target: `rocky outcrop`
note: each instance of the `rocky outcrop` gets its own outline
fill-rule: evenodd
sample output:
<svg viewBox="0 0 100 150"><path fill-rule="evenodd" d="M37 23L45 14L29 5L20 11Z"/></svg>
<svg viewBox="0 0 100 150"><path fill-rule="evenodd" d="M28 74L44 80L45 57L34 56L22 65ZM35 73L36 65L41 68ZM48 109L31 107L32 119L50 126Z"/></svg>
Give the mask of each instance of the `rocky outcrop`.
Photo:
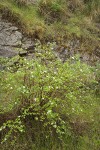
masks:
<svg viewBox="0 0 100 150"><path fill-rule="evenodd" d="M21 57L28 56L30 57L28 58L33 58L34 56L34 54L32 54L36 51L34 50L35 46L35 42L30 38L26 37L20 32L18 28L11 23L7 22L8 21L2 20L0 17L0 57L8 57L8 58L12 57L16 55L20 55ZM59 57L64 63L69 57L76 55L74 54L80 54L80 60L85 61L87 63L96 61L100 59L100 48L98 47L95 49L91 55L86 52L80 53L80 41L78 40L73 39L69 41L67 41L67 46L65 45L57 45L57 43L55 47L53 47L53 49L58 58Z"/></svg>
<svg viewBox="0 0 100 150"><path fill-rule="evenodd" d="M21 51L26 50L26 52L29 51L33 51L34 53L34 41L33 43L32 39L24 37L24 35L20 32L18 28L14 26L10 23L4 20L1 20L0 18L0 56L5 57L12 57L18 54L20 50Z"/></svg>
<svg viewBox="0 0 100 150"><path fill-rule="evenodd" d="M75 56L76 54L80 56L80 60L88 64L93 64L98 61L100 60L100 47L96 47L94 50L94 47L91 53L90 53L87 51L82 51L81 49L81 45L79 40L71 39L73 40L67 41L65 45L55 45L54 50L55 51L57 56L64 62L69 58Z"/></svg>

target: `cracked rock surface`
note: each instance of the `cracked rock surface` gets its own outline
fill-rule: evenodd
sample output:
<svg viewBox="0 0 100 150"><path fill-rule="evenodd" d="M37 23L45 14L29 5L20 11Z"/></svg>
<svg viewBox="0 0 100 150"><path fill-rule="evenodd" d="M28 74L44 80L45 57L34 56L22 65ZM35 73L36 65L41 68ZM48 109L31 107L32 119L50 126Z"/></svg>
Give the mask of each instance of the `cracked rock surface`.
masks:
<svg viewBox="0 0 100 150"><path fill-rule="evenodd" d="M21 48L21 50L25 50L29 51L27 50L33 50L34 52L34 42L29 38L24 37L17 27L14 26L10 23L4 20L3 21L0 17L0 56L5 57L12 57L18 54Z"/></svg>

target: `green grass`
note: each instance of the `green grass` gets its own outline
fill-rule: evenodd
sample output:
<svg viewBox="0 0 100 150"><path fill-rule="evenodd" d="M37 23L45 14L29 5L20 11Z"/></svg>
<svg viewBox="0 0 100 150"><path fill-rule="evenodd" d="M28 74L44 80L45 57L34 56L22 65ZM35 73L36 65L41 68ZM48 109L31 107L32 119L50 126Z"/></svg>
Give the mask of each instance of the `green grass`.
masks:
<svg viewBox="0 0 100 150"><path fill-rule="evenodd" d="M95 21L93 19L92 20L90 15L84 14L84 10L83 9L82 11L79 3L78 5L78 1L72 1L72 3L64 1L60 2L56 0L54 1L41 1L34 5L25 5L20 6L12 0L6 0L0 2L0 9L4 17L15 23L17 25L18 25L21 30L28 35L31 36L41 39L50 39L57 40L57 35L61 36L63 32L63 36L68 38L69 37L73 37L73 35L74 35L79 38L83 37L84 39L86 38L91 40L96 41L100 40L98 36L98 30L96 27ZM96 6L93 8L95 8L94 12L99 12L99 8L96 7L98 3L95 5L91 4L91 7ZM72 4L75 5L75 6L76 10L75 8L74 13L69 6ZM84 3L80 4L82 5L84 6ZM89 4L85 5L88 6L88 5Z"/></svg>
<svg viewBox="0 0 100 150"><path fill-rule="evenodd" d="M41 26L44 26L44 22L42 18L40 18L38 14L35 6L25 6L27 7L23 6L21 7L16 4L16 3L11 0L10 1L6 0L2 2L0 2L0 7L1 11L5 12L3 14L5 17L6 19L7 15L9 18L8 19L12 20L12 22L16 21L15 23L19 25L19 26L23 31L24 32L28 34L34 34L34 33L38 26L40 26L42 28ZM9 17L8 15L8 11L9 13Z"/></svg>

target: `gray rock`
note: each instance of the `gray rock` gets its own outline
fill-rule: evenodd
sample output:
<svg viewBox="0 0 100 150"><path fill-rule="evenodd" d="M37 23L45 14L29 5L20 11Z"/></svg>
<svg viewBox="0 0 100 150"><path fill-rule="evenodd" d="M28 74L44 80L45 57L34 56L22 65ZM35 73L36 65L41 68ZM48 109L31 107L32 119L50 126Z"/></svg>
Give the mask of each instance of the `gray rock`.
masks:
<svg viewBox="0 0 100 150"><path fill-rule="evenodd" d="M27 51L21 51L23 52L19 52L19 56L22 57L24 57L28 55Z"/></svg>
<svg viewBox="0 0 100 150"><path fill-rule="evenodd" d="M12 24L5 21L5 22L1 20L0 21L0 48L1 46L0 50L2 50L4 46L4 50L5 52L7 46L7 53L10 53L11 55L12 48L13 46L16 47L20 45L21 45L22 35L18 30L17 32L18 28L12 25ZM9 49L8 47L9 45ZM11 47L11 51L10 49Z"/></svg>
<svg viewBox="0 0 100 150"><path fill-rule="evenodd" d="M23 50L29 51L29 53L33 53L34 51L34 41L32 41L32 39L24 37L21 32L20 32L16 26L14 26L10 23L4 20L0 19L0 56L5 57L12 57L19 54L20 49L22 53Z"/></svg>
<svg viewBox="0 0 100 150"><path fill-rule="evenodd" d="M16 51L14 47L6 46L0 46L0 56L5 57L9 57L9 58L14 56L17 55L18 55L18 51Z"/></svg>
<svg viewBox="0 0 100 150"><path fill-rule="evenodd" d="M22 44L22 48L25 50L29 51L33 51L34 52L35 43L33 42L31 38L25 38L27 37L23 38Z"/></svg>

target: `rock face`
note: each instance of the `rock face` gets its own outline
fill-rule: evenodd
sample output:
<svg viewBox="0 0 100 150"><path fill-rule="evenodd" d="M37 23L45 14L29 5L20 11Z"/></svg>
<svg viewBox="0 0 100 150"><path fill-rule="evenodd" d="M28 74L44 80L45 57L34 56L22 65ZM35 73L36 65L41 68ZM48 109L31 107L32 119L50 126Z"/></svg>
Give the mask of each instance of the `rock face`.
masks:
<svg viewBox="0 0 100 150"><path fill-rule="evenodd" d="M73 40L67 41L66 45L59 45L61 46L56 45L54 48L54 52L55 51L57 56L64 62L69 58L75 56L76 54L80 56L80 60L88 64L93 64L98 61L100 60L100 49L98 46L95 50L94 48L92 53L85 52L83 51L79 51L81 50L80 47L80 42L79 40L75 40L71 39Z"/></svg>
<svg viewBox="0 0 100 150"><path fill-rule="evenodd" d="M24 37L20 31L19 31L17 27L14 26L10 23L6 21L2 20L1 19L0 17L0 56L5 57L12 57L18 54L20 50L23 50L30 51L30 50L34 52L34 42L29 38Z"/></svg>
<svg viewBox="0 0 100 150"><path fill-rule="evenodd" d="M14 26L10 23L0 18L0 57L7 57L9 58L19 54L22 57L27 56L28 54L29 58L33 58L34 56L34 52L35 42L30 38L24 36L19 30L16 26ZM91 55L90 56L87 52L82 54L78 50L80 46L80 41L78 40L70 40L72 41L67 41L67 47L65 46L60 46L56 45L56 47L52 50L54 50L56 55L64 62L70 57L74 56L76 54L80 54L80 58L81 60L87 62L85 63L92 62L96 61L100 59L100 48L98 47L95 49L93 54Z"/></svg>

